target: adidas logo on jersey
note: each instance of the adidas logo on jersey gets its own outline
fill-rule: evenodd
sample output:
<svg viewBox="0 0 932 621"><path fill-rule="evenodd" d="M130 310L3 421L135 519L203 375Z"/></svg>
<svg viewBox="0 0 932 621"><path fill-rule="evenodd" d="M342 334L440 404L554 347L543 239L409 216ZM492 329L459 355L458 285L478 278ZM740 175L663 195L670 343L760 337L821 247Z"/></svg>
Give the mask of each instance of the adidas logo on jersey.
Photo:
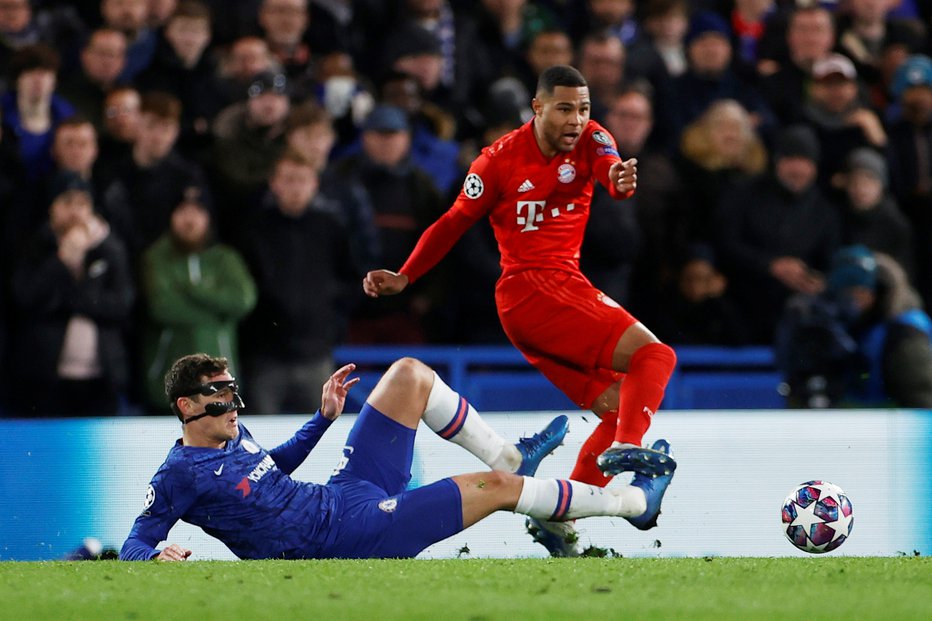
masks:
<svg viewBox="0 0 932 621"><path fill-rule="evenodd" d="M531 181L526 179L519 187L518 190L519 193L523 193L535 188Z"/></svg>

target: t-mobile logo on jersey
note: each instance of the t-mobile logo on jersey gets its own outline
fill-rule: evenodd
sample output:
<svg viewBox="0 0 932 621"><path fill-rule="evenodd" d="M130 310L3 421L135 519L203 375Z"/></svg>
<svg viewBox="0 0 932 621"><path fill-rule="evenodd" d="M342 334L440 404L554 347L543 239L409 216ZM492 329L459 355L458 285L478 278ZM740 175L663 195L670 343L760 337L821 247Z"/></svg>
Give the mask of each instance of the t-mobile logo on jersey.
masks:
<svg viewBox="0 0 932 621"><path fill-rule="evenodd" d="M536 224L543 221L546 205L546 201L517 201L517 217L516 221L518 225L522 226L521 232L540 230ZM561 209L557 207L550 208L550 216L556 218L561 214ZM573 211L575 207L573 203L566 204L565 211Z"/></svg>

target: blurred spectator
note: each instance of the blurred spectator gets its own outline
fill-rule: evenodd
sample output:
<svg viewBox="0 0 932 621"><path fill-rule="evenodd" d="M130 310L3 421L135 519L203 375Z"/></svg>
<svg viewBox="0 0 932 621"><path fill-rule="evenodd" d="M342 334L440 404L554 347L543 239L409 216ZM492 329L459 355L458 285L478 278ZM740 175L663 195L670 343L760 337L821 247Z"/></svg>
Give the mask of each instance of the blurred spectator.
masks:
<svg viewBox="0 0 932 621"><path fill-rule="evenodd" d="M693 14L685 40L688 64L687 71L674 80L673 85L679 112L679 127L684 127L694 121L715 101L729 99L737 100L750 114L755 128L765 134L775 128L776 120L768 104L758 91L732 69L731 29L722 17L710 11L704 11Z"/></svg>
<svg viewBox="0 0 932 621"><path fill-rule="evenodd" d="M817 184L819 153L818 139L810 128L798 125L785 128L778 136L774 154L774 171L739 187L724 197L716 218L721 269L730 279L736 299L749 323L750 337L754 343L772 343L776 323L785 300L793 293L816 294L824 288L824 274L832 254L839 244L840 228L834 207L825 200Z"/></svg>
<svg viewBox="0 0 932 621"><path fill-rule="evenodd" d="M737 346L746 344L748 337L746 323L739 308L728 292L728 281L718 268L713 248L706 244L692 244L684 253L673 280L651 315L651 329L660 339L671 344Z"/></svg>
<svg viewBox="0 0 932 621"><path fill-rule="evenodd" d="M375 227L373 210L367 191L358 185L343 183L330 166L330 157L336 136L330 117L326 111L312 100L291 109L286 124L286 140L288 149L303 156L318 172L321 198L318 202L319 208L332 207L333 214L346 228L350 236L350 243L355 269L362 273L374 268L380 255L379 235Z"/></svg>
<svg viewBox="0 0 932 621"><path fill-rule="evenodd" d="M888 181L887 167L883 154L868 148L857 148L849 154L846 161L845 172L838 176L843 192L844 199L840 206L840 216L842 235L841 240L844 245L862 244L872 251L890 255L910 274L915 274L915 261L913 253L913 239L910 224L892 197L887 193Z"/></svg>
<svg viewBox="0 0 932 621"><path fill-rule="evenodd" d="M240 37L233 41L228 51L222 60L219 70L221 84L220 88L226 105L247 100L249 87L258 74L265 72L281 73L281 68L273 57L266 41L260 37L248 35Z"/></svg>
<svg viewBox="0 0 932 621"><path fill-rule="evenodd" d="M316 79L312 95L325 107L332 118L341 142L346 143L357 136L362 123L375 104L370 84L356 70L351 56L344 52L332 52L322 58L317 68Z"/></svg>
<svg viewBox="0 0 932 621"><path fill-rule="evenodd" d="M499 75L485 55L485 49L479 44L475 20L464 11L455 11L447 0L401 0L402 6L397 24L385 40L383 50L387 68L413 74L420 82L426 98L454 113L457 117L459 132L457 138L474 135L479 130L470 122L476 103L486 85Z"/></svg>
<svg viewBox="0 0 932 621"><path fill-rule="evenodd" d="M882 59L884 50L890 42L903 42L912 40L910 52L919 52L924 47L926 35L924 27L918 20L891 17L890 13L895 3L890 1L879 2L875 0L848 0L843 7L839 9L838 30L838 50L854 61L857 72L863 83L869 87L879 87L883 82Z"/></svg>
<svg viewBox="0 0 932 621"><path fill-rule="evenodd" d="M153 60L149 67L138 76L135 82L137 87L143 92L155 90L173 94L182 103L181 128L179 140L179 149L186 154L193 154L206 148L209 143L210 124L225 102L221 90L215 61L208 51L208 45L211 39L211 15L207 6L198 0L181 0L162 30Z"/></svg>
<svg viewBox="0 0 932 621"><path fill-rule="evenodd" d="M75 71L65 72L58 92L71 103L86 118L92 121L98 131L103 130L104 103L106 95L115 85L124 68L126 60L127 41L122 32L109 28L101 28L91 33L90 37L80 53L80 64Z"/></svg>
<svg viewBox="0 0 932 621"><path fill-rule="evenodd" d="M767 18L772 15L777 4L776 0L734 0L729 17L734 36L735 61L744 69L756 71L759 58L759 47L765 28Z"/></svg>
<svg viewBox="0 0 932 621"><path fill-rule="evenodd" d="M516 76L520 66L523 62L522 55L535 35L542 31L559 27L560 23L548 7L526 0L482 0L476 10L478 39L484 48L487 61L503 76Z"/></svg>
<svg viewBox="0 0 932 621"><path fill-rule="evenodd" d="M611 102L605 125L615 138L621 158L637 158L639 175L637 192L623 204L605 204L608 212L632 212L636 217L639 242L629 289L632 302L630 307L647 310L650 301L654 301L661 286L671 279L678 241L674 236L676 229L675 225L687 201L686 189L673 162L663 149L657 147L651 140L655 126L653 108L647 84L637 82L615 95ZM619 245L615 252L622 256L629 251ZM588 250L581 251L582 261L586 261ZM590 215L590 226L595 215L594 210ZM625 296L617 292L609 294L615 299L615 295Z"/></svg>
<svg viewBox="0 0 932 621"><path fill-rule="evenodd" d="M452 134L447 138L442 138L434 130L439 126L442 132L451 123L455 125L455 121L441 109L425 100L415 79L407 74L393 73L382 86L382 99L386 104L398 107L406 112L411 130L411 159L416 166L428 173L441 193L446 194L460 185L465 173L459 162L460 146L458 142L452 139ZM496 85L489 85L489 99L499 96ZM346 152L351 153L358 150L358 143L355 148Z"/></svg>
<svg viewBox="0 0 932 621"><path fill-rule="evenodd" d="M34 204L35 198L33 189L22 183L25 174L15 138L2 122L0 124L0 290L8 285L11 268L23 240L23 233L27 228L18 220L35 210ZM0 122L2 120L2 108L0 108Z"/></svg>
<svg viewBox="0 0 932 621"><path fill-rule="evenodd" d="M53 3L58 6L49 6L37 9L36 5L50 3L40 3L29 0L4 0L0 5L0 67L9 67L13 53L23 47L38 44L45 44L57 50L66 59L65 66L70 68L72 54L76 53L79 38L83 35L83 22L78 18L75 8L66 3ZM7 76L0 70L0 92L13 87L5 82Z"/></svg>
<svg viewBox="0 0 932 621"><path fill-rule="evenodd" d="M889 126L889 153L892 192L909 220L914 231L917 266L917 285L927 305L932 305L932 59L924 55L913 55L897 71L893 82L892 93L898 104L898 114Z"/></svg>
<svg viewBox="0 0 932 621"><path fill-rule="evenodd" d="M193 185L205 187L204 174L196 164L180 155L174 148L180 129L181 106L179 101L170 94L154 91L142 97L140 126L130 157L116 171L113 185L108 189L107 204L108 214L112 214L113 225L125 241L135 263L147 247L168 230L171 212L184 189Z"/></svg>
<svg viewBox="0 0 932 621"><path fill-rule="evenodd" d="M675 231L676 247L684 247L685 243L698 241L711 242L715 232L714 218L723 196L737 186L765 172L768 163L766 148L754 128L749 112L737 101L725 99L713 103L702 116L684 129L676 164L684 186L689 188L688 196L669 225Z"/></svg>
<svg viewBox="0 0 932 621"><path fill-rule="evenodd" d="M794 9L789 15L785 35L786 54L766 56L758 62L758 70L761 75L760 90L783 126L802 120L802 105L806 99L813 65L830 54L835 43L835 28L831 12L823 7L816 5ZM768 21L768 32L775 22Z"/></svg>
<svg viewBox="0 0 932 621"><path fill-rule="evenodd" d="M636 5L635 0L585 0L585 10L580 12L580 18L571 33L576 40L580 40L586 32L606 30L619 39L628 47L640 36L640 26L636 18Z"/></svg>
<svg viewBox="0 0 932 621"><path fill-rule="evenodd" d="M89 185L76 176L62 180L49 209L49 223L32 240L16 267L13 278L13 301L17 314L15 382L17 386L15 414L40 416L100 416L117 414L120 410L120 398L127 385L128 363L123 335L133 304L134 288L125 248L103 219L95 215Z"/></svg>
<svg viewBox="0 0 932 621"><path fill-rule="evenodd" d="M529 93L534 93L540 74L550 66L559 65L572 65L574 56L573 44L568 34L560 29L545 29L538 32L531 38L524 55L523 69L519 71L518 76Z"/></svg>
<svg viewBox="0 0 932 621"><path fill-rule="evenodd" d="M98 133L99 151L99 173L103 178L112 179L123 162L131 157L132 149L138 135L141 118L141 95L134 87L121 86L113 89L106 95L102 108L103 120L103 129Z"/></svg>
<svg viewBox="0 0 932 621"><path fill-rule="evenodd" d="M93 197L103 197L105 188L95 179L94 170L99 151L96 128L88 119L79 115L74 115L60 124L55 131L51 151L54 167L40 185L44 189L39 194L38 202L41 206L35 210L35 215L41 214L44 207L50 204L52 197L48 193L56 190L61 176L76 175L89 184ZM25 230L31 232L44 222L45 218L37 217ZM107 213L101 213L107 220Z"/></svg>
<svg viewBox="0 0 932 621"><path fill-rule="evenodd" d="M687 70L687 62L685 48L685 37L689 27L690 5L689 0L649 0L645 5L642 20L644 31L653 47L657 50L663 60L668 74L673 78L682 74Z"/></svg>
<svg viewBox="0 0 932 621"><path fill-rule="evenodd" d="M817 296L796 296L789 301L781 319L775 346L778 367L784 373L791 407L873 407L883 406L932 408L932 321L921 308L918 295L909 285L901 266L887 255L872 252L862 245L843 247L834 255L826 292Z"/></svg>
<svg viewBox="0 0 932 621"><path fill-rule="evenodd" d="M149 0L149 6L147 23L153 28L158 29L163 27L169 20L179 4L179 0Z"/></svg>
<svg viewBox="0 0 932 621"><path fill-rule="evenodd" d="M269 50L295 89L311 78L314 72L312 63L316 61L315 54L304 38L310 22L308 0L263 0L258 12L258 22Z"/></svg>
<svg viewBox="0 0 932 621"><path fill-rule="evenodd" d="M884 149L887 143L887 136L881 120L876 113L866 106L860 96L858 77L853 63L846 57L840 54L831 54L813 64L809 95L803 109L803 120L814 128L822 147L822 154L820 162L820 179L824 190L830 189L830 181L833 175L842 171L847 155L857 147Z"/></svg>
<svg viewBox="0 0 932 621"><path fill-rule="evenodd" d="M642 232L639 221L642 209L648 210L652 205L642 205L632 197L621 204L613 198L602 184L595 184L591 206L580 253L580 269L597 288L621 305L627 307L631 306L632 280L636 261L642 253L649 254L642 241ZM622 135L625 148L638 150L623 151L622 143L618 144L620 156L624 159L638 157L639 176L644 175L640 155L651 126L651 111L649 103L632 90L628 90L614 100L608 99L609 111L605 127L615 135ZM641 115L637 120L632 115ZM653 162L647 165L649 170Z"/></svg>
<svg viewBox="0 0 932 621"><path fill-rule="evenodd" d="M620 39L605 31L598 31L586 35L579 43L577 67L588 83L591 102L591 118L603 124L606 114L610 97L619 91L625 79L625 49Z"/></svg>
<svg viewBox="0 0 932 621"><path fill-rule="evenodd" d="M222 199L223 210L219 215L221 219L233 217L255 198L267 181L275 161L285 148L285 121L290 109L287 78L284 74L264 72L256 77L248 88L248 100L227 107L216 117L213 128L215 139L210 165L215 181L214 185Z"/></svg>
<svg viewBox="0 0 932 621"><path fill-rule="evenodd" d="M120 81L130 83L143 71L148 67L154 58L158 39L156 30L149 26L149 0L100 0L100 12L105 26L123 32L127 39L128 45L126 56L126 63L120 77Z"/></svg>
<svg viewBox="0 0 932 621"><path fill-rule="evenodd" d="M379 264L401 265L423 232L444 210L444 200L430 177L411 162L411 128L406 115L401 109L386 105L377 107L365 121L362 136L362 151L335 162L334 172L343 184L358 184L366 189L373 207L382 251ZM435 279L421 279L416 295L390 297L361 304L351 320L349 340L359 343L419 343L439 339L436 331L443 329L443 321L437 316L444 302L441 292L443 275Z"/></svg>
<svg viewBox="0 0 932 621"><path fill-rule="evenodd" d="M254 311L243 324L242 347L246 371L244 384L251 396L249 409L256 414L307 413L319 407L321 386L333 371L332 349L341 339L350 300L359 288L360 273L353 270L347 231L318 194L318 175L314 166L295 152L287 151L274 162L267 195L250 223L250 234L245 240L244 254L258 286L258 302Z"/></svg>
<svg viewBox="0 0 932 621"><path fill-rule="evenodd" d="M200 188L193 186L186 189L172 212L169 230L144 252L141 273L141 292L148 310L144 339L145 392L147 409L158 412L165 409L164 376L173 361L187 352L201 352L226 358L237 372L241 369L237 333L239 323L256 305L256 285L240 254L231 247L217 243L213 235L210 211L202 197Z"/></svg>
<svg viewBox="0 0 932 621"><path fill-rule="evenodd" d="M41 44L22 47L14 53L9 68L14 88L0 96L0 108L4 125L14 135L28 181L36 181L52 168L50 149L56 125L76 112L72 105L56 93L57 78L56 73L59 67L59 55L51 48Z"/></svg>

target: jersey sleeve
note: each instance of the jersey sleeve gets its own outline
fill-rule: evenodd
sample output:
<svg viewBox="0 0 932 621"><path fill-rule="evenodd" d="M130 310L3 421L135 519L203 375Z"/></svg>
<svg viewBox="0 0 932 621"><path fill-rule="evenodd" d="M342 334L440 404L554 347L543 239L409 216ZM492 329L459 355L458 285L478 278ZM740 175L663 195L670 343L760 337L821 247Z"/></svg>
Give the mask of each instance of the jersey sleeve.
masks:
<svg viewBox="0 0 932 621"><path fill-rule="evenodd" d="M279 469L289 475L300 466L315 447L323 435L333 422L322 415L319 409L312 418L296 432L294 436L269 452Z"/></svg>
<svg viewBox="0 0 932 621"><path fill-rule="evenodd" d="M498 196L498 184L497 165L487 152L483 152L472 164L461 189L452 207L423 233L411 254L399 271L408 277L410 284L424 275L440 261L471 226L490 211L495 206Z"/></svg>
<svg viewBox="0 0 932 621"><path fill-rule="evenodd" d="M613 164L622 161L620 157L614 137L599 124L591 122L592 131L585 137L590 144L585 147L593 152L593 170L595 178L606 188L611 196L617 200L623 200L631 197L635 191L619 192L611 182L609 178L609 171Z"/></svg>
<svg viewBox="0 0 932 621"><path fill-rule="evenodd" d="M147 490L144 510L136 519L119 555L120 560L149 560L156 557L160 552L155 546L165 540L170 530L193 504L197 496L192 475L189 470L178 467L163 467L153 478Z"/></svg>

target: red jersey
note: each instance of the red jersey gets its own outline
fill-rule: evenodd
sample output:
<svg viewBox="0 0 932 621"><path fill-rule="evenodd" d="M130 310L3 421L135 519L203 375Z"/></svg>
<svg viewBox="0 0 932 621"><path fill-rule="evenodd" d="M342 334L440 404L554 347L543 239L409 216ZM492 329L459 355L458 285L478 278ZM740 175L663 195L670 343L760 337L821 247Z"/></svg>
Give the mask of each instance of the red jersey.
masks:
<svg viewBox="0 0 932 621"><path fill-rule="evenodd" d="M486 215L490 218L501 256L503 275L540 268L579 272L579 254L589 214L595 179L599 180L615 198L624 199L631 195L617 192L607 177L610 167L620 160L613 136L599 124L590 119L572 151L545 158L537 143L532 120L484 149L472 164L461 191L451 208L425 231L411 255L400 270L412 282L424 274L440 260L471 225Z"/></svg>

